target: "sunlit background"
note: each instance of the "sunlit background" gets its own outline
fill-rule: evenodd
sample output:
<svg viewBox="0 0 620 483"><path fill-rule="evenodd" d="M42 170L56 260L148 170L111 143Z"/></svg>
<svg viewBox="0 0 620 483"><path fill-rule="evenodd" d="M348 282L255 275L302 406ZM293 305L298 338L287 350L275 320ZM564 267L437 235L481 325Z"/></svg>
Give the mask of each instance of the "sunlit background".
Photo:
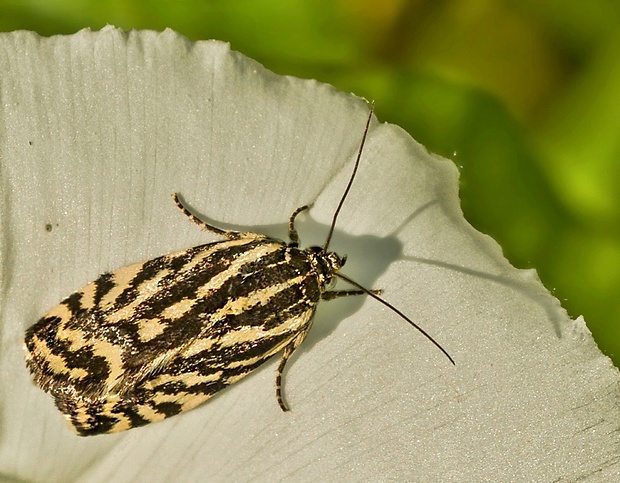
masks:
<svg viewBox="0 0 620 483"><path fill-rule="evenodd" d="M605 0L504 0L219 0L171 0L147 1L125 0L3 0L0 4L0 30L32 29L43 35L70 34L85 27L99 29L108 23L124 29L162 29L169 27L194 40L214 38L231 42L233 48L251 57L278 73L316 79L376 101L376 113L381 120L399 124L429 149L453 160L461 169L461 194L465 216L476 228L496 238L515 267L536 268L545 285L554 292L572 317L583 314L601 349L620 363L620 14L620 2Z"/></svg>

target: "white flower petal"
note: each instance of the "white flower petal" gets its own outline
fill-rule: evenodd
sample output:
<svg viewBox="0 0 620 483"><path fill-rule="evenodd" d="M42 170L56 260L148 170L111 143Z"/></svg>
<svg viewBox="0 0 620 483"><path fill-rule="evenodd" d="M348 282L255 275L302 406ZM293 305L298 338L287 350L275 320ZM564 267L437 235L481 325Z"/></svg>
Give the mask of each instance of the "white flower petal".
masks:
<svg viewBox="0 0 620 483"><path fill-rule="evenodd" d="M350 257L344 272L368 287L385 289L384 296L436 338L455 359L456 366L407 323L375 301L360 298L322 303L311 335L293 359L285 378L285 393L292 411L284 415L276 405L273 388L275 360L196 410L156 424L117 435L82 438L73 435L47 395L32 385L21 350L24 330L53 305L103 271L212 239L180 215L169 195L178 190L191 207L210 219L285 237L287 216L299 205L315 202L312 211L299 222L303 243L321 243L351 170L368 110L364 102L316 82L277 76L218 41L191 43L171 31L125 33L110 27L98 32L83 31L72 36L44 39L26 31L0 35L0 110L0 195L1 413L0 472L22 479L38 481L147 481L298 480L533 481L574 480L595 474L608 481L618 476L618 372L598 350L582 320L571 321L557 301L544 289L533 272L512 269L493 240L475 231L462 217L458 200L458 173L452 162L429 154L398 127L373 122L358 176L341 215L331 248Z"/></svg>

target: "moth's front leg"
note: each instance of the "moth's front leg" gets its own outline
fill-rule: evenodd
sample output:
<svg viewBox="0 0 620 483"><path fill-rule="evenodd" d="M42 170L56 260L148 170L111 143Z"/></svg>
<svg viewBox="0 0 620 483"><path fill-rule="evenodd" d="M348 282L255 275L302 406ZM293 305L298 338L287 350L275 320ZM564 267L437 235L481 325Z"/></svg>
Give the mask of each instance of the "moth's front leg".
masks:
<svg viewBox="0 0 620 483"><path fill-rule="evenodd" d="M367 295L369 292L376 295L380 295L382 292L381 288L376 290L370 290L366 291L360 290L344 290L326 291L321 294L321 300L332 300L336 298L344 297L348 296Z"/></svg>

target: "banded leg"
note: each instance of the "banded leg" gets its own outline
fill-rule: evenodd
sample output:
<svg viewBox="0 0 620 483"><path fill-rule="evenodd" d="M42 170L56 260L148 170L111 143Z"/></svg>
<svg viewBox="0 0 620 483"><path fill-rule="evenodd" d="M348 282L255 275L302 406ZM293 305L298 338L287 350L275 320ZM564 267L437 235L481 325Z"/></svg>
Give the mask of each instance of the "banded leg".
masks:
<svg viewBox="0 0 620 483"><path fill-rule="evenodd" d="M288 227L289 241L289 247L299 247L299 238L298 233L294 226L294 222L296 217L302 212L309 209L309 205L305 205L296 209L292 214L289 219Z"/></svg>
<svg viewBox="0 0 620 483"><path fill-rule="evenodd" d="M201 220L190 212L183 204L180 200L177 193L172 194L175 203L182 212L185 215L193 222L199 226L204 230L208 231L232 240L237 239L254 237L261 236L250 232L241 232L224 230L209 224Z"/></svg>
<svg viewBox="0 0 620 483"><path fill-rule="evenodd" d="M277 369L276 378L276 397L279 407L285 412L289 411L289 409L283 401L282 392L282 383L283 373L287 362L295 350L303 341L308 333L309 325L308 328L298 336L284 348L283 354Z"/></svg>
<svg viewBox="0 0 620 483"><path fill-rule="evenodd" d="M346 290L328 291L321 293L321 300L332 300L338 298L349 296L363 295L367 295L369 292L376 295L380 295L382 292L382 290L379 289L375 290L370 290L366 291L362 290Z"/></svg>

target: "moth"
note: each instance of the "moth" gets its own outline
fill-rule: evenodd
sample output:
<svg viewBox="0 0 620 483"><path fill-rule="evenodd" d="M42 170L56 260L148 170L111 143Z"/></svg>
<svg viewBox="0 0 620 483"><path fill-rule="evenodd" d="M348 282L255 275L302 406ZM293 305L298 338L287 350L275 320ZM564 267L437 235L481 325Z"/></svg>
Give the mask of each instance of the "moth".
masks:
<svg viewBox="0 0 620 483"><path fill-rule="evenodd" d="M184 215L203 229L225 239L162 256L106 273L69 296L26 331L25 340L27 365L36 383L53 397L55 404L81 436L118 432L145 425L190 410L248 374L276 354L282 353L276 375L276 399L282 411L287 410L282 394L282 375L287 361L308 334L319 301L364 294L375 299L396 313L419 331L444 353L454 365L453 359L431 336L400 311L379 296L380 290L369 290L339 272L347 258L328 250L338 216L358 170L373 111L371 107L350 179L335 211L326 240L322 247L300 248L294 219L309 206L298 207L289 218L287 242L256 233L224 230L203 221L191 214L174 193L174 201ZM331 290L335 278L354 286L355 290Z"/></svg>

